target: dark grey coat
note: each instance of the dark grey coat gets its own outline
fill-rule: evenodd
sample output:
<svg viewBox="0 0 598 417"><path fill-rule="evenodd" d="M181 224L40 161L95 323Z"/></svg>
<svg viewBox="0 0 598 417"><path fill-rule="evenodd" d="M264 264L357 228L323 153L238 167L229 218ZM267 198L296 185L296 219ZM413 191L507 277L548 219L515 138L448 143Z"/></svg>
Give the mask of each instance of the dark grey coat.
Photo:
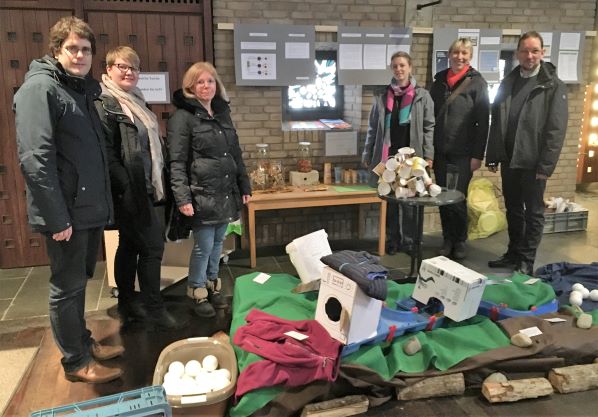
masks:
<svg viewBox="0 0 598 417"><path fill-rule="evenodd" d="M34 231L50 233L57 233L71 226L76 230L103 226L113 221L112 205L103 130L93 102L100 94L100 84L90 77L82 78L69 76L55 58L48 56L32 61L24 83L15 95L13 106L16 116L17 147L20 165L27 186L28 220Z"/></svg>
<svg viewBox="0 0 598 417"><path fill-rule="evenodd" d="M513 83L520 69L519 65L502 81L492 107L492 122L486 154L486 165L501 163L509 163L509 168L535 170L536 173L549 176L553 173L559 158L565 138L568 121L568 106L566 85L557 77L554 65L548 62L542 62L537 81L537 85L527 97L522 109L517 126L512 160L508 160L505 144Z"/></svg>
<svg viewBox="0 0 598 417"><path fill-rule="evenodd" d="M171 185L177 207L192 202L195 214L193 221L194 225L227 223L238 220L242 206L241 195L251 195L251 189L237 135L230 116L230 109L227 103L218 96L211 101L215 117L211 117L199 101L184 97L181 89L174 93L173 103L177 108L168 121L168 131L167 140L170 158L171 178Z"/></svg>

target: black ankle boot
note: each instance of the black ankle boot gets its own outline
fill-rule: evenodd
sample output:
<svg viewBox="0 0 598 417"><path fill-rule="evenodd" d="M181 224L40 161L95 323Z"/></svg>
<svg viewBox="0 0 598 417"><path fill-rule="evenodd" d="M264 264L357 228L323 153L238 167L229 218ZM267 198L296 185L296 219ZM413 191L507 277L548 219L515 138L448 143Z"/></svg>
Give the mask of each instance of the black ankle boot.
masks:
<svg viewBox="0 0 598 417"><path fill-rule="evenodd" d="M208 280L206 288L208 292L208 299L214 308L219 309L223 309L228 307L229 305L225 297L220 293L221 287L221 279L217 278L216 280Z"/></svg>

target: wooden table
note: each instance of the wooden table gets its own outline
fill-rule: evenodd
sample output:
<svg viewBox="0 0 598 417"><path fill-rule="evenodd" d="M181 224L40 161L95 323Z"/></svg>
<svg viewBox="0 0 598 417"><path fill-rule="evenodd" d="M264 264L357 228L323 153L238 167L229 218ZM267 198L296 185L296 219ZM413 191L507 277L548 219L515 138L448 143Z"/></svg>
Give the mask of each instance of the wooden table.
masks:
<svg viewBox="0 0 598 417"><path fill-rule="evenodd" d="M250 249L250 257L251 269L256 267L256 246L255 211L269 210L342 205L359 205L359 236L361 237L365 228L365 215L362 204L380 204L380 212L378 254L382 257L385 253L386 202L378 197L376 189L366 188L356 191L336 191L335 186L329 186L327 191L308 191L298 188L288 192L260 193L254 193L247 205L248 238Z"/></svg>

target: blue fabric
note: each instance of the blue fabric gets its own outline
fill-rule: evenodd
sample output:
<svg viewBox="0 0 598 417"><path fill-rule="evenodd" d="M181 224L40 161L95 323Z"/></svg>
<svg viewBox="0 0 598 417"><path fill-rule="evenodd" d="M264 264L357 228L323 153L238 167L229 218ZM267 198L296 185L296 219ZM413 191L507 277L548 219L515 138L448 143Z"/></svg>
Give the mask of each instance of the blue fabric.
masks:
<svg viewBox="0 0 598 417"><path fill-rule="evenodd" d="M590 264L576 264L565 262L560 262L546 265L539 268L536 272L535 276L550 284L554 289L559 301L559 305L569 305L569 295L571 291L571 286L576 283L580 283L585 286L588 290L598 289L598 262L594 262ZM590 311L598 309L598 301L593 301L588 298L583 300L581 308L585 311Z"/></svg>
<svg viewBox="0 0 598 417"><path fill-rule="evenodd" d="M228 223L221 223L213 225L202 225L193 227L194 246L191 255L190 260L188 282L188 287L199 288L205 288L208 279L214 280L218 277L220 257Z"/></svg>

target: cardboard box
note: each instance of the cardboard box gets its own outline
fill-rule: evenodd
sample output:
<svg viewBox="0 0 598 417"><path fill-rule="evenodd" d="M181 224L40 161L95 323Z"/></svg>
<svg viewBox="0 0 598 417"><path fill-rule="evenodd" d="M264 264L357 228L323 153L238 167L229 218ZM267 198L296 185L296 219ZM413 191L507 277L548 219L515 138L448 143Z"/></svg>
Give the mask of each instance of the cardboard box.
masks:
<svg viewBox="0 0 598 417"><path fill-rule="evenodd" d="M356 343L375 336L382 309L382 301L371 298L364 293L355 282L330 267L326 266L322 271L320 289L316 309L315 318L329 333L335 339L344 344Z"/></svg>
<svg viewBox="0 0 598 417"><path fill-rule="evenodd" d="M443 256L423 260L420 269L412 297L419 302L427 304L432 297L443 303L445 316L455 321L461 321L476 315L482 297L486 282L486 277L466 267Z"/></svg>

